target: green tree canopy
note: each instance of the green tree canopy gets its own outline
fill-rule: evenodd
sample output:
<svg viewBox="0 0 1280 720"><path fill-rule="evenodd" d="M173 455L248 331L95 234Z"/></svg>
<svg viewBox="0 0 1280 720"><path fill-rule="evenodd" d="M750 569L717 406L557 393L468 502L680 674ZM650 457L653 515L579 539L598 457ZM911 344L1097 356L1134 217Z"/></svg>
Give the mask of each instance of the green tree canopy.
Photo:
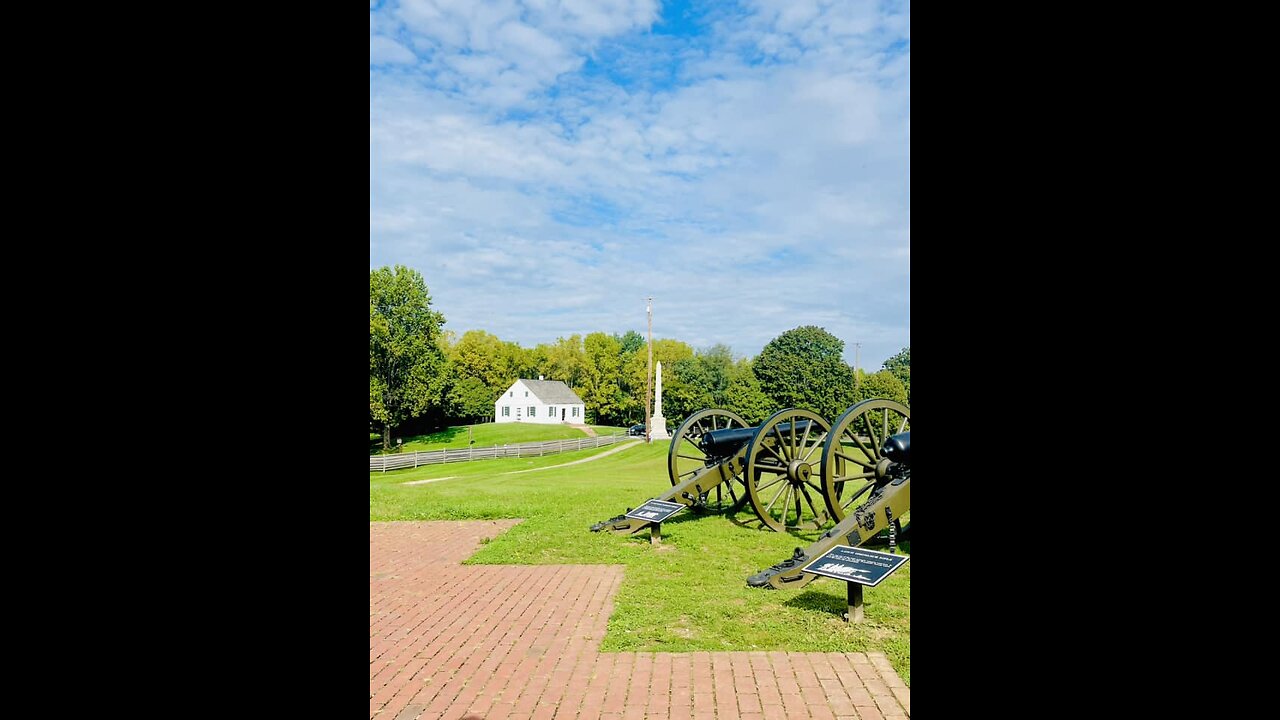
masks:
<svg viewBox="0 0 1280 720"><path fill-rule="evenodd" d="M485 383L474 377L457 377L450 382L444 398L445 409L449 417L475 422L493 421L495 402L500 391L494 392Z"/></svg>
<svg viewBox="0 0 1280 720"><path fill-rule="evenodd" d="M447 417L473 422L493 419L495 399L518 378L531 376L523 368L528 355L517 343L503 341L486 331L471 330L455 341L453 332L445 332L444 353L448 361L447 368L442 372L444 409Z"/></svg>
<svg viewBox="0 0 1280 720"><path fill-rule="evenodd" d="M882 369L889 371L902 382L906 390L907 398L910 399L910 346L902 349L899 353L885 361L882 366Z"/></svg>
<svg viewBox="0 0 1280 720"><path fill-rule="evenodd" d="M773 402L776 409L798 408L811 410L831 422L852 404L854 396L854 371L842 358L844 342L817 326L802 326L785 332L767 344L752 365L762 390Z"/></svg>
<svg viewBox="0 0 1280 720"><path fill-rule="evenodd" d="M760 383L752 369L750 361L743 359L734 364L729 372L723 407L738 414L750 425L759 425L779 408L775 407L773 402L761 389Z"/></svg>
<svg viewBox="0 0 1280 720"><path fill-rule="evenodd" d="M883 370L863 377L858 388L856 401L860 401L873 398L883 398L895 401L909 406L907 392L902 382L890 370Z"/></svg>
<svg viewBox="0 0 1280 720"><path fill-rule="evenodd" d="M620 385L621 375L621 346L616 338L601 332L587 334L583 341L586 367L580 392L588 417L597 423L620 423L619 416L624 411L625 399Z"/></svg>
<svg viewBox="0 0 1280 720"><path fill-rule="evenodd" d="M449 349L449 358L454 367L455 375L459 378L474 378L493 390L490 400L491 405L502 391L517 379L518 347L513 343L505 343L490 333L479 330L469 330Z"/></svg>
<svg viewBox="0 0 1280 720"><path fill-rule="evenodd" d="M646 344L644 336L637 331L631 330L620 336L615 335L614 338L618 341L622 355L628 355L644 348Z"/></svg>
<svg viewBox="0 0 1280 720"><path fill-rule="evenodd" d="M705 390L711 394L711 407L723 407L725 403L726 393L731 373L735 363L731 348L723 344L717 344L695 354L695 359L699 362L706 383Z"/></svg>
<svg viewBox="0 0 1280 720"><path fill-rule="evenodd" d="M567 338L558 338L554 344L539 344L535 350L540 355L539 374L544 375L547 380L560 380L577 392L587 372L587 363L581 335L574 334Z"/></svg>
<svg viewBox="0 0 1280 720"><path fill-rule="evenodd" d="M671 367L675 379L668 379L667 367L664 363L664 412L673 423L677 423L689 415L701 409L726 407L726 391L734 362L731 349L722 343L696 353L691 357L676 361Z"/></svg>
<svg viewBox="0 0 1280 720"><path fill-rule="evenodd" d="M431 299L421 273L397 264L394 268L384 267L370 272L370 417L383 426L383 450L389 449L391 430L406 420L423 413L440 398L441 374L445 361L438 340L444 320L442 315L430 309Z"/></svg>
<svg viewBox="0 0 1280 720"><path fill-rule="evenodd" d="M676 426L686 417L701 409L717 407L710 389L711 379L705 367L697 357L680 359L669 368L664 365L663 412L671 426Z"/></svg>
<svg viewBox="0 0 1280 720"><path fill-rule="evenodd" d="M684 417L677 417L673 411L667 408L673 383L677 382L674 367L680 360L691 358L694 353L693 348L684 342L664 338L653 341L653 358L655 374L658 362L663 363L664 403L663 413L672 424L678 423ZM637 423L643 419L645 411L646 380L648 373L648 353L647 346L642 346L625 358L622 369L623 383L630 388L635 400L635 406L639 411ZM649 386L649 391L656 392L656 384ZM650 412L652 412L654 401L650 395Z"/></svg>

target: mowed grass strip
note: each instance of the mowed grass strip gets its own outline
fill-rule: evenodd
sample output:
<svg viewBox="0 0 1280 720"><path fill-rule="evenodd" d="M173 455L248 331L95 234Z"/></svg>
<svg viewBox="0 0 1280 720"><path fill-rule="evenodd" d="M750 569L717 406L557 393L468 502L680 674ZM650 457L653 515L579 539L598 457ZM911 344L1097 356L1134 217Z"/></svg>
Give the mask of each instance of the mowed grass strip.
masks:
<svg viewBox="0 0 1280 720"><path fill-rule="evenodd" d="M791 651L884 652L906 684L910 685L910 562L876 587L864 589L866 621L855 626L840 619L847 606L845 582L822 578L799 590L748 589L744 578L789 556L794 546L806 547L816 539L818 531L778 533L743 526L756 523L751 506L699 515L686 510L662 525L662 545L650 546L647 531L633 538L587 530L592 523L617 515L671 488L666 469L666 441L632 446L607 457L573 466L511 475L501 473L551 466L608 452L608 447L535 458L493 460L370 474L370 520L398 520L525 518L524 522L483 545L467 564L625 564L626 572L602 648L606 651L786 650ZM411 480L451 476L455 478L421 485L404 485Z"/></svg>

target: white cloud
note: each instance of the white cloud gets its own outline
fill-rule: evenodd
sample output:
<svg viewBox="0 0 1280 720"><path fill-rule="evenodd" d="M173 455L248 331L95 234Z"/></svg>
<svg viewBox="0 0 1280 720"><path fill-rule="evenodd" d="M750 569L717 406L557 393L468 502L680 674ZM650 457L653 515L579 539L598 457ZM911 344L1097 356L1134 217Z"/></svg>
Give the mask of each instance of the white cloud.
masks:
<svg viewBox="0 0 1280 720"><path fill-rule="evenodd" d="M374 34L370 39L370 65L401 63L400 64L416 63L417 58L412 51L390 38Z"/></svg>
<svg viewBox="0 0 1280 720"><path fill-rule="evenodd" d="M581 67L586 55L603 39L633 29L647 27L656 16L657 4L654 0L612 0L589 2L570 0L559 2L501 0L482 2L471 0L404 0L384 13L381 24L393 23L411 37L412 45L434 65L444 65L454 72L446 81L476 105L492 108L508 108L522 104L529 96L551 85L561 75Z"/></svg>
<svg viewBox="0 0 1280 720"><path fill-rule="evenodd" d="M671 52L674 41L644 34L657 18L656 2L539 1L482 3L417 0L381 10L370 25L382 36L395 34L423 57L415 73L371 73L371 267L401 261L421 270L451 330L483 329L530 347L577 331L643 329L645 296L655 296L654 333L702 347L723 341L740 354L756 354L769 339L800 324L820 324L850 344L862 341L862 365L871 369L909 343L909 66L907 9L877 16L875 4L761 2L750 17L715 16L713 36ZM618 56L627 64L606 69L643 79L634 86L600 73L602 58Z"/></svg>

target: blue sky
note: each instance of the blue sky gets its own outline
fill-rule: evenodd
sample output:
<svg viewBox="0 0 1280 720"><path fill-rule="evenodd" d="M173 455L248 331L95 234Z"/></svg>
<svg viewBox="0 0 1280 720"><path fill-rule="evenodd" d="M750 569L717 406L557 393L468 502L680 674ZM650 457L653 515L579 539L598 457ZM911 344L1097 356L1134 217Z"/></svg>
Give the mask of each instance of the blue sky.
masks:
<svg viewBox="0 0 1280 720"><path fill-rule="evenodd" d="M635 0L370 0L370 268L401 263L421 272L449 331L482 329L528 348L576 333L646 331L645 297L653 297L653 333L704 348L723 342L739 356L754 356L776 335L800 325L819 325L846 342L845 360L854 363L854 343L861 343L860 364L871 371L910 342L910 3L785 0L710 2Z"/></svg>

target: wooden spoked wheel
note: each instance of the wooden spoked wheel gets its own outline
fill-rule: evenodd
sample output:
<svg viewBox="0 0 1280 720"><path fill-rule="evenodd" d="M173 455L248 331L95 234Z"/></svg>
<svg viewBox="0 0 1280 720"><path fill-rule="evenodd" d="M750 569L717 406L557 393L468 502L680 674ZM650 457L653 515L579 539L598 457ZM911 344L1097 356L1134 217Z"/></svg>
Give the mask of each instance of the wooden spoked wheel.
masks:
<svg viewBox="0 0 1280 720"><path fill-rule="evenodd" d="M828 512L835 521L839 522L865 502L876 484L885 480L890 461L882 456L882 445L888 436L910 430L910 412L908 407L892 400L876 398L863 401L852 406L836 420L826 441L821 457L821 481Z"/></svg>
<svg viewBox="0 0 1280 720"><path fill-rule="evenodd" d="M699 443L704 433L716 430L750 427L741 417L731 411L719 409L706 409L693 414L684 420L671 438L668 456L669 477L672 487L686 479L699 469L715 464L719 460L710 458L699 448ZM735 504L740 494L734 490L734 482L726 483L727 491ZM737 484L743 482L740 475L734 478ZM706 499L705 495L699 499L701 503L705 504Z"/></svg>
<svg viewBox="0 0 1280 720"><path fill-rule="evenodd" d="M831 425L816 413L799 409L787 409L774 414L758 428L748 448L745 479L750 502L764 525L777 532L790 528L816 529L822 527L830 518L823 502L820 469L822 450Z"/></svg>

